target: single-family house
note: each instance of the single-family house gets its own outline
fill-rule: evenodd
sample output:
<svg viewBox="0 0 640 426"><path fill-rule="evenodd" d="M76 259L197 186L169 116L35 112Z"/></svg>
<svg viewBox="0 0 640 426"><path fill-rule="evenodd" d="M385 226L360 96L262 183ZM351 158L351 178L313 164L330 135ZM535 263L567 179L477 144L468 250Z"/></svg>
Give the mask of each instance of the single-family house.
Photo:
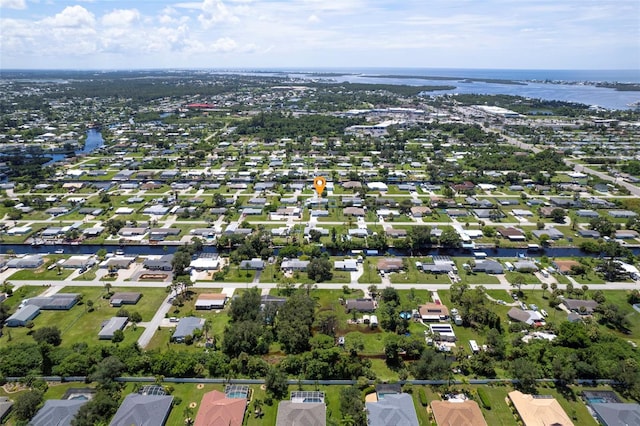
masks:
<svg viewBox="0 0 640 426"><path fill-rule="evenodd" d="M497 261L493 260L486 259L484 260L480 260L476 262L475 266L472 268L474 272L483 272L489 274L500 274L504 273L504 269L501 263Z"/></svg>
<svg viewBox="0 0 640 426"><path fill-rule="evenodd" d="M195 303L195 310L202 310L223 309L225 305L228 298L224 293L200 293Z"/></svg>
<svg viewBox="0 0 640 426"><path fill-rule="evenodd" d="M403 260L399 258L380 258L377 263L377 267L378 271L387 272L396 272L404 269Z"/></svg>
<svg viewBox="0 0 640 426"><path fill-rule="evenodd" d="M88 238L93 238L97 237L103 232L105 228L100 226L95 226L91 228L87 228L83 230L82 231L83 236L87 237Z"/></svg>
<svg viewBox="0 0 640 426"><path fill-rule="evenodd" d="M514 262L513 263L513 264L515 271L520 272L534 272L538 270L538 267L534 261L528 260L522 260Z"/></svg>
<svg viewBox="0 0 640 426"><path fill-rule="evenodd" d="M408 233L409 232L405 229L395 229L390 227L386 227L388 228L385 228L385 235L386 235L392 238L402 238L407 237Z"/></svg>
<svg viewBox="0 0 640 426"><path fill-rule="evenodd" d="M30 269L36 269L44 264L44 258L39 255L28 255L26 256L10 259L6 264L7 268Z"/></svg>
<svg viewBox="0 0 640 426"><path fill-rule="evenodd" d="M434 400L431 403L432 412L438 426L487 426L487 423L477 402L470 400L465 400L461 401L457 400L455 402L449 401Z"/></svg>
<svg viewBox="0 0 640 426"><path fill-rule="evenodd" d="M263 270L265 266L265 263L262 259L258 258L253 258L255 259L248 260L244 260L240 262L240 269L245 270Z"/></svg>
<svg viewBox="0 0 640 426"><path fill-rule="evenodd" d="M514 209L513 208L512 213L514 216L525 217L531 217L534 215L533 214L530 210L522 209Z"/></svg>
<svg viewBox="0 0 640 426"><path fill-rule="evenodd" d="M30 426L70 426L73 419L82 406L89 401L82 399L70 399L66 400L62 399L50 399L45 401L44 406L38 410L29 423Z"/></svg>
<svg viewBox="0 0 640 426"><path fill-rule="evenodd" d="M107 259L100 264L100 268L115 269L128 269L131 264L135 262L136 258L135 256L114 256Z"/></svg>
<svg viewBox="0 0 640 426"><path fill-rule="evenodd" d="M628 219L637 216L637 213L634 212L629 210L611 210L607 212L611 217L616 218L621 218Z"/></svg>
<svg viewBox="0 0 640 426"><path fill-rule="evenodd" d="M550 197L549 202L554 206L557 208L576 208L581 207L581 203L580 200L575 200L571 198Z"/></svg>
<svg viewBox="0 0 640 426"><path fill-rule="evenodd" d="M519 308L514 307L509 310L507 314L510 319L514 321L525 323L529 325L536 325L544 323L544 318L538 311L528 310L523 310Z"/></svg>
<svg viewBox="0 0 640 426"><path fill-rule="evenodd" d="M187 336L192 336L195 330L201 330L205 322L204 318L192 317L185 317L180 319L176 327L171 339L175 342L182 343Z"/></svg>
<svg viewBox="0 0 640 426"><path fill-rule="evenodd" d="M554 240L558 240L564 238L564 234L555 228L551 227L550 228L532 231L532 234L539 239L544 235L547 235L550 239Z"/></svg>
<svg viewBox="0 0 640 426"><path fill-rule="evenodd" d="M345 303L346 311L349 313L354 310L358 312L374 312L377 307L377 304L375 300L366 298L359 298L355 299L348 299Z"/></svg>
<svg viewBox="0 0 640 426"><path fill-rule="evenodd" d="M276 422L276 426L295 426L299 425L310 426L326 426L326 404L323 402L305 402L281 401L278 405Z"/></svg>
<svg viewBox="0 0 640 426"><path fill-rule="evenodd" d="M589 405L595 415L596 419L604 426L621 426L640 425L640 404L634 403L614 403L604 401L606 402L590 403Z"/></svg>
<svg viewBox="0 0 640 426"><path fill-rule="evenodd" d="M310 261L305 261L297 259L292 259L288 260L283 260L281 263L281 270L286 271L305 271L309 265Z"/></svg>
<svg viewBox="0 0 640 426"><path fill-rule="evenodd" d="M355 207L347 207L343 209L343 212L344 216L364 217L366 213L364 209L363 208Z"/></svg>
<svg viewBox="0 0 640 426"><path fill-rule="evenodd" d="M520 230L516 228L510 227L505 228L501 227L496 230L502 237L507 239L511 241L523 241L526 239L524 233Z"/></svg>
<svg viewBox="0 0 640 426"><path fill-rule="evenodd" d="M129 215L133 214L135 210L133 208L125 207L118 207L120 208L116 209L115 214L120 215Z"/></svg>
<svg viewBox="0 0 640 426"><path fill-rule="evenodd" d="M430 215L432 212L431 208L430 208L426 206L413 206L415 207L411 207L410 212L411 210L411 215L415 218L419 218Z"/></svg>
<svg viewBox="0 0 640 426"><path fill-rule="evenodd" d="M221 391L214 390L204 394L202 398L198 412L195 419L194 426L216 426L220 425L229 426L242 426L247 405L247 398L231 398Z"/></svg>
<svg viewBox="0 0 640 426"><path fill-rule="evenodd" d="M74 255L65 260L62 266L65 268L83 269L87 269L96 264L96 258L90 255Z"/></svg>
<svg viewBox="0 0 640 426"><path fill-rule="evenodd" d="M540 216L546 218L551 218L556 210L561 210L566 216L566 212L564 209L557 207L550 207L547 206L539 208L539 212Z"/></svg>
<svg viewBox="0 0 640 426"><path fill-rule="evenodd" d="M635 239L639 237L640 236L637 231L630 229L626 229L628 230L616 230L614 236L617 239Z"/></svg>
<svg viewBox="0 0 640 426"><path fill-rule="evenodd" d="M356 271L357 269L357 260L353 259L344 259L346 260L336 261L334 263L334 269L338 270L347 271Z"/></svg>
<svg viewBox="0 0 640 426"><path fill-rule="evenodd" d="M455 264L451 258L447 256L433 256L431 261L423 262L420 264L420 268L425 272L436 274L448 274L449 272L453 272L457 270Z"/></svg>
<svg viewBox="0 0 640 426"><path fill-rule="evenodd" d="M591 315L595 309L599 304L593 300L589 299L589 300L562 298L562 303L569 311L577 313L581 315Z"/></svg>
<svg viewBox="0 0 640 426"><path fill-rule="evenodd" d="M42 310L69 310L76 304L80 296L78 293L57 293L51 296L33 297L34 298L25 299L23 303L26 305L33 305L37 306Z"/></svg>
<svg viewBox="0 0 640 426"><path fill-rule="evenodd" d="M65 207L53 207L46 210L45 209L45 213L54 216L58 216L66 214L69 212L69 209Z"/></svg>
<svg viewBox="0 0 640 426"><path fill-rule="evenodd" d="M428 322L434 322L449 321L449 309L444 305L437 303L428 302L418 307L419 314L422 320Z"/></svg>
<svg viewBox="0 0 640 426"><path fill-rule="evenodd" d="M198 258L190 262L190 267L195 270L200 271L211 270L215 270L219 269L220 265L220 261L217 254L209 253L202 253Z"/></svg>
<svg viewBox="0 0 640 426"><path fill-rule="evenodd" d="M149 231L149 228L145 227L124 227L119 230L118 235L124 237L141 236L145 234Z"/></svg>
<svg viewBox="0 0 640 426"><path fill-rule="evenodd" d="M164 426L167 420L172 407L173 397L169 395L145 395L134 393L126 396L123 402L118 409L109 426L129 426L133 425L140 426Z"/></svg>
<svg viewBox="0 0 640 426"><path fill-rule="evenodd" d="M594 230L586 229L581 229L577 231L578 235L583 238L592 238L597 239L601 236L600 232Z"/></svg>
<svg viewBox="0 0 640 426"><path fill-rule="evenodd" d="M574 424L555 398L548 396L543 398L527 394L524 394L519 391L511 391L508 396L521 419L524 426L554 425L563 426L574 426Z"/></svg>
<svg viewBox="0 0 640 426"><path fill-rule="evenodd" d="M143 293L135 292L116 292L111 296L110 301L110 305L113 307L119 307L123 305L136 305L141 298Z"/></svg>
<svg viewBox="0 0 640 426"><path fill-rule="evenodd" d="M170 271L174 268L172 264L174 255L172 254L166 254L159 257L152 257L146 258L143 262L143 267L148 270L157 271Z"/></svg>
<svg viewBox="0 0 640 426"><path fill-rule="evenodd" d="M342 185L344 189L358 189L362 187L362 183L359 181L346 181L348 182L343 182Z"/></svg>
<svg viewBox="0 0 640 426"><path fill-rule="evenodd" d="M25 326L28 322L32 320L39 315L40 311L39 307L35 305L25 305L10 316L5 320L5 326L12 327Z"/></svg>
<svg viewBox="0 0 640 426"><path fill-rule="evenodd" d="M143 210L142 209L142 213L154 216L163 216L168 213L171 209L172 208L158 204L148 207Z"/></svg>
<svg viewBox="0 0 640 426"><path fill-rule="evenodd" d="M101 329L98 334L98 338L101 340L109 340L113 339L114 335L117 330L123 330L126 326L128 322L128 317L113 317L108 320L102 321Z"/></svg>
<svg viewBox="0 0 640 426"><path fill-rule="evenodd" d="M599 217L599 215L597 211L586 209L580 209L575 211L575 213L577 217L590 218L595 218Z"/></svg>
<svg viewBox="0 0 640 426"><path fill-rule="evenodd" d="M375 401L370 401L366 402L367 418L367 422L369 426L418 426L419 424L417 416L411 395L404 393L398 394L387 394L382 398Z"/></svg>

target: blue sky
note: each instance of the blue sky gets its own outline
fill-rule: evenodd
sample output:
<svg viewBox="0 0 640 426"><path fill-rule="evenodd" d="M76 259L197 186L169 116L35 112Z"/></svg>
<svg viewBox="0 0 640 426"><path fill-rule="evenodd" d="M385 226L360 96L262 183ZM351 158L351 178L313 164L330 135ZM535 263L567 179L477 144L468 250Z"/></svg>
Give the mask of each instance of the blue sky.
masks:
<svg viewBox="0 0 640 426"><path fill-rule="evenodd" d="M0 0L0 68L126 69L139 68L170 68L377 67L552 69L640 69L640 0L634 0L306 0L210 0L178 1L148 0L125 1L115 0Z"/></svg>

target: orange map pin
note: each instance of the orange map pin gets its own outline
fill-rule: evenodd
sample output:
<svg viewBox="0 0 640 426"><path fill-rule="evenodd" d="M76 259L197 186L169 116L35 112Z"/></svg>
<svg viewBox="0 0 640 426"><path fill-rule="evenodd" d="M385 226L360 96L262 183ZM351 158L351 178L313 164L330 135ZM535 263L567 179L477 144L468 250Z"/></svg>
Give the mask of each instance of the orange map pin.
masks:
<svg viewBox="0 0 640 426"><path fill-rule="evenodd" d="M323 176L319 176L315 178L313 184L319 196L322 194L326 186L326 180Z"/></svg>

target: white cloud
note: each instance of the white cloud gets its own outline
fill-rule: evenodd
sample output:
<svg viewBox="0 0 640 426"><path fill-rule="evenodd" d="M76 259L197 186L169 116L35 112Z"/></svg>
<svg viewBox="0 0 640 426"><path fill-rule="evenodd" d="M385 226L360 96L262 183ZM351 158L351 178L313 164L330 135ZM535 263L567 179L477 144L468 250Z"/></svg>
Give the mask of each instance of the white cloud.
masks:
<svg viewBox="0 0 640 426"><path fill-rule="evenodd" d="M198 16L198 20L205 28L209 28L219 23L230 22L236 22L239 20L224 3L222 0L204 0L201 6L203 13Z"/></svg>
<svg viewBox="0 0 640 426"><path fill-rule="evenodd" d="M138 10L134 9L117 9L103 16L101 20L102 24L109 27L124 27L129 26L133 24L140 19L140 14Z"/></svg>
<svg viewBox="0 0 640 426"><path fill-rule="evenodd" d="M52 17L49 17L42 20L43 24L54 27L63 28L92 27L95 25L95 18L93 14L83 7L78 5L73 6L68 6L61 12Z"/></svg>
<svg viewBox="0 0 640 426"><path fill-rule="evenodd" d="M27 5L26 4L26 0L0 0L0 8L17 9L26 9Z"/></svg>
<svg viewBox="0 0 640 426"><path fill-rule="evenodd" d="M311 23L317 23L321 21L319 17L318 19L318 16L314 14L311 14L307 20L307 21Z"/></svg>

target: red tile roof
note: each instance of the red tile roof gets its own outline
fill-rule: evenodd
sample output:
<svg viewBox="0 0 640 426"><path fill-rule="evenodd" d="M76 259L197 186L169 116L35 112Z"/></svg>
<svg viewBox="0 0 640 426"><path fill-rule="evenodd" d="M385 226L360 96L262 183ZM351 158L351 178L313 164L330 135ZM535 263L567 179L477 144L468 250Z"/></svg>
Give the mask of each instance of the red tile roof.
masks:
<svg viewBox="0 0 640 426"><path fill-rule="evenodd" d="M218 425L233 426L242 426L245 411L247 404L247 400L243 398L229 398L222 392L215 390L205 394L202 399L198 412L196 416L194 426L214 426Z"/></svg>

